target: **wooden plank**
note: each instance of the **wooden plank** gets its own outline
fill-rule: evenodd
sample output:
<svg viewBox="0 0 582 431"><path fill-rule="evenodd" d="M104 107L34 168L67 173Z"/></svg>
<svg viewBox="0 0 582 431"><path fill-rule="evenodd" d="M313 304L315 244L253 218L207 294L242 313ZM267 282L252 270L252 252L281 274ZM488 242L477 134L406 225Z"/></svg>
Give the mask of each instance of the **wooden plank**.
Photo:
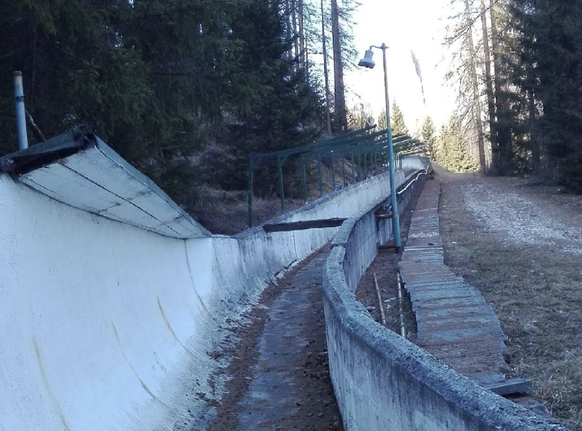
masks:
<svg viewBox="0 0 582 431"><path fill-rule="evenodd" d="M393 213L391 212L383 214L376 214L375 216L376 220L392 219L393 215Z"/></svg>
<svg viewBox="0 0 582 431"><path fill-rule="evenodd" d="M277 232L284 232L300 230L338 227L342 225L346 218L331 218L329 219L322 219L312 220L293 222L284 223L268 224L263 225L263 230L268 233Z"/></svg>
<svg viewBox="0 0 582 431"><path fill-rule="evenodd" d="M493 392L499 395L503 396L521 393L526 394L532 391L532 381L529 379L519 378L515 378L503 382L488 384L484 385L484 387Z"/></svg>

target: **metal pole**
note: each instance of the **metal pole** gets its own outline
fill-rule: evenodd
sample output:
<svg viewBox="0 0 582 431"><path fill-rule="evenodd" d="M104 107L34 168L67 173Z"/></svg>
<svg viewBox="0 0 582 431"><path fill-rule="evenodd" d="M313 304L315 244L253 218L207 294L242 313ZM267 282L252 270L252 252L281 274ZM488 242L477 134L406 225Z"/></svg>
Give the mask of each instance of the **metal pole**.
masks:
<svg viewBox="0 0 582 431"><path fill-rule="evenodd" d="M395 172L394 157L391 126L390 119L390 108L388 88L387 62L386 59L386 51L388 47L383 43L381 47L383 54L384 82L385 86L386 117L387 125L387 143L389 159L389 172L392 210L393 214L392 220L393 224L393 228L394 242L396 253L400 253L401 243L400 226L397 199L397 195L395 183Z"/></svg>
<svg viewBox="0 0 582 431"><path fill-rule="evenodd" d="M24 97L22 77L22 73L19 71L15 71L13 75L14 79L14 86L15 108L16 112L17 134L19 151L28 148L28 143L26 123L26 113L24 101Z"/></svg>

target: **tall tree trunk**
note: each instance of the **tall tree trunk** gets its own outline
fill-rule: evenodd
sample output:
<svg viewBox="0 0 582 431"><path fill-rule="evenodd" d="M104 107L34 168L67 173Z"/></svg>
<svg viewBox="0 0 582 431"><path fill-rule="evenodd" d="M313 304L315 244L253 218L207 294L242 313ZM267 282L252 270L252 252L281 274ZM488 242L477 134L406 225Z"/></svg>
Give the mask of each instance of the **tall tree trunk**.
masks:
<svg viewBox="0 0 582 431"><path fill-rule="evenodd" d="M481 19L483 38L483 44L485 67L486 89L488 108L488 112L492 153L492 164L499 175L500 168L500 156L497 135L497 128L495 119L496 113L491 65L491 56L489 44L489 36L486 11L484 0L481 0Z"/></svg>
<svg viewBox="0 0 582 431"><path fill-rule="evenodd" d="M304 11L303 4L304 0L298 0L298 21L299 29L298 27L299 35L299 62L300 68L305 74L307 80L308 70L307 72L306 53L306 46L304 22Z"/></svg>
<svg viewBox="0 0 582 431"><path fill-rule="evenodd" d="M287 43L291 41L292 34L291 27L292 29L291 18L291 11L290 2L293 0L285 0L283 5L284 9L285 27L285 37ZM293 59L293 49L292 44L287 51L286 55L288 59Z"/></svg>
<svg viewBox="0 0 582 431"><path fill-rule="evenodd" d="M332 0L331 5L332 40L333 44L334 78L335 117L340 130L347 130L347 122L345 96L345 91L343 71L343 64L341 52L341 44L339 20L339 12L337 2L337 0Z"/></svg>
<svg viewBox="0 0 582 431"><path fill-rule="evenodd" d="M299 42L297 28L297 4L296 0L291 0L291 5L292 27L293 49L293 59L295 63L294 69L298 71L299 53Z"/></svg>
<svg viewBox="0 0 582 431"><path fill-rule="evenodd" d="M323 54L324 75L325 85L325 96L326 100L325 109L328 135L332 136L331 125L330 102L329 77L328 66L327 45L326 38L325 23L324 0L321 0L321 13Z"/></svg>
<svg viewBox="0 0 582 431"><path fill-rule="evenodd" d="M531 89L528 93L528 125L530 136L530 146L532 154L532 173L535 177L540 174L541 161L540 152L539 142L537 138L536 129L536 113L535 98L534 93Z"/></svg>
<svg viewBox="0 0 582 431"><path fill-rule="evenodd" d="M497 26L497 18L495 12L495 7L498 0L490 0L491 40L492 55L494 68L494 90L496 106L496 112L497 146L499 150L499 154L501 166L501 174L507 174L513 162L512 137L507 125L509 112L507 101L502 93L503 87L501 73L501 54L499 50L500 37Z"/></svg>
<svg viewBox="0 0 582 431"><path fill-rule="evenodd" d="M476 59L476 54L473 37L472 28L473 23L471 18L469 0L465 0L466 11L465 12L468 33L467 37L467 41L470 58L469 70L471 83L473 92L473 98L472 102L474 117L474 121L477 134L478 142L479 172L484 173L486 168L485 151L484 137L482 119L482 111L480 99Z"/></svg>

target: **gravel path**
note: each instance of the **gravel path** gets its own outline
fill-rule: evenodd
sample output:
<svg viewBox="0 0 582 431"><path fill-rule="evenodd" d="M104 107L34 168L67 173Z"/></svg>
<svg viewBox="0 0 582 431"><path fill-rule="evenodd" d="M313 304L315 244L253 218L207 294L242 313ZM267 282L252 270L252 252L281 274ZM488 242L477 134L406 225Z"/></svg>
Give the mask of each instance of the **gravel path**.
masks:
<svg viewBox="0 0 582 431"><path fill-rule="evenodd" d="M490 179L489 181L465 183L462 187L462 195L466 206L475 220L483 225L482 231L496 236L505 243L539 246L559 247L563 253L582 254L582 230L580 226L573 225L562 216L556 217L556 209L546 201L540 200L538 196L525 194L523 189L529 187L525 181L509 181L501 182L497 179ZM507 182L513 182L511 189L507 189Z"/></svg>
<svg viewBox="0 0 582 431"><path fill-rule="evenodd" d="M230 379L226 384L227 393L217 408L218 415L211 425L210 431L270 431L301 430L342 431L343 427L329 376L324 320L322 289L322 271L329 252L328 246L292 270L278 284L268 287L262 297L260 304L250 313L251 325L238 333L242 340L230 355L234 357L227 370Z"/></svg>
<svg viewBox="0 0 582 431"><path fill-rule="evenodd" d="M531 378L534 384L533 397L543 402L553 414L575 430L582 431L582 339L579 334L582 326L582 200L580 196L565 194L558 187L536 184L526 179L481 177L471 174L453 174L437 168L438 176L442 184L442 197L439 211L446 263L453 271L479 290L494 309L509 340L508 346L512 359L509 377Z"/></svg>

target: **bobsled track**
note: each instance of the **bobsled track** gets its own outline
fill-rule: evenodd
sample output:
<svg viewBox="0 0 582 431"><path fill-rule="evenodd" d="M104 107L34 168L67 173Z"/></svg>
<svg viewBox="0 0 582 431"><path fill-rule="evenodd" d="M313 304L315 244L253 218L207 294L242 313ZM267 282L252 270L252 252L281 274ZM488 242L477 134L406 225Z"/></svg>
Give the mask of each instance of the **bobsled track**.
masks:
<svg viewBox="0 0 582 431"><path fill-rule="evenodd" d="M274 221L278 223L335 218L348 218L342 227L266 233L262 227L251 228L234 237L212 235L188 216L167 195L95 136L73 132L0 159L0 202L0 430L85 431L126 430L203 430L215 414L214 402L222 397L223 382L208 383L213 371L225 365L223 356L214 354L225 347L227 331L258 298L268 282L330 241L336 235L324 278L324 300L332 379L345 427L349 430L533 430L560 429L534 414L474 384L412 344L374 322L352 293L361 275L375 257L377 241L387 241L391 224L385 220L375 223L374 211L390 194L386 173L339 190ZM403 170L397 171L397 185L409 180L425 171L425 160L411 156L403 160Z"/></svg>

